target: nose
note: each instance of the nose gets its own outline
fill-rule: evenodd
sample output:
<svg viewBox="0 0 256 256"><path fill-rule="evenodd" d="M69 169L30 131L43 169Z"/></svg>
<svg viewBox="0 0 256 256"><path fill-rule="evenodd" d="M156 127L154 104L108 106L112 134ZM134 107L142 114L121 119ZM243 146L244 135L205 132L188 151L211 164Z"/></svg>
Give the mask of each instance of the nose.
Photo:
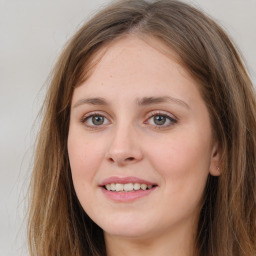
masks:
<svg viewBox="0 0 256 256"><path fill-rule="evenodd" d="M139 135L136 130L137 129L130 127L132 126L125 126L127 127L121 126L123 127L116 128L111 137L110 143L108 149L106 153L106 158L109 162L117 164L119 166L123 166L141 161L143 157L142 151L140 145Z"/></svg>

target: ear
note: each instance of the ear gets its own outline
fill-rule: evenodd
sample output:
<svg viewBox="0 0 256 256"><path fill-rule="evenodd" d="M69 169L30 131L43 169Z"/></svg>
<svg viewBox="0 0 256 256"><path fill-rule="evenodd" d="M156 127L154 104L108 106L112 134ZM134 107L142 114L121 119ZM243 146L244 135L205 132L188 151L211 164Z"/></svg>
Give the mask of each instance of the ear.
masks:
<svg viewBox="0 0 256 256"><path fill-rule="evenodd" d="M220 150L221 151L218 143L216 141L213 146L211 157L211 160L209 172L212 176L219 176L221 173L220 158L221 154Z"/></svg>

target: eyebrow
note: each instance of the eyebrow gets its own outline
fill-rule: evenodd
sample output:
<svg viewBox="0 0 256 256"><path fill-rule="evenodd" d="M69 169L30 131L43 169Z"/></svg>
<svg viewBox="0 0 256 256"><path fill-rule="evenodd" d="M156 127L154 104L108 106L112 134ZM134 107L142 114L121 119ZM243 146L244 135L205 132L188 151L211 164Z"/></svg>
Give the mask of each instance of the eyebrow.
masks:
<svg viewBox="0 0 256 256"><path fill-rule="evenodd" d="M136 101L139 106L145 106L169 102L177 104L184 107L188 109L190 109L189 105L185 102L179 99L173 97L167 96L163 96L161 97L144 97L141 99L139 99ZM81 105L87 104L92 105L98 105L105 106L110 104L103 98L85 98L76 102L73 107L75 108Z"/></svg>
<svg viewBox="0 0 256 256"><path fill-rule="evenodd" d="M146 106L148 105L164 103L169 102L174 103L187 108L188 109L190 109L189 105L185 102L179 99L172 97L168 96L164 96L162 97L143 97L142 99L138 100L138 105L142 106Z"/></svg>
<svg viewBox="0 0 256 256"><path fill-rule="evenodd" d="M102 98L85 98L83 99L82 99L76 102L73 107L75 108L79 106L84 104L95 105L108 105L108 103Z"/></svg>

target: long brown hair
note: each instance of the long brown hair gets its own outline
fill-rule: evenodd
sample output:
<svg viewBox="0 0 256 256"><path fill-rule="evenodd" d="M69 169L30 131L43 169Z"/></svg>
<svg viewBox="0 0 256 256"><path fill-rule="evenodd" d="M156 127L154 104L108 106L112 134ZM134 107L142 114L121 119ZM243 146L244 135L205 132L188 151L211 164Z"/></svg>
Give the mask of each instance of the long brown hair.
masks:
<svg viewBox="0 0 256 256"><path fill-rule="evenodd" d="M28 234L31 255L44 256L62 255L60 256L106 255L103 232L86 214L79 203L73 187L67 151L67 141L71 99L74 88L87 78L93 70L93 62L95 54L102 46L123 35L131 33L158 38L178 54L183 65L198 82L199 89L209 110L214 135L219 144L222 154L220 168L222 174L218 177L209 176L205 189L204 202L200 215L195 246L200 256L256 256L256 111L255 92L241 60L230 39L214 21L198 10L182 2L170 0L162 0L149 3L142 0L118 1L104 9L82 27L67 44L54 69L51 83L43 105L44 117L38 139L30 190L30 204Z"/></svg>

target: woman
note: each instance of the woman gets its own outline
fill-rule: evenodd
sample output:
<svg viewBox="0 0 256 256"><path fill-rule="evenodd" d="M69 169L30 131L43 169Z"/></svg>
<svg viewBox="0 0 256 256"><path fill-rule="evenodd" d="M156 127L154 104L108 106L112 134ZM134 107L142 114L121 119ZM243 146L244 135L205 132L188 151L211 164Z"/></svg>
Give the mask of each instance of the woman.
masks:
<svg viewBox="0 0 256 256"><path fill-rule="evenodd" d="M30 255L179 255L216 256L241 255L252 256L256 254L256 177L255 172L256 158L256 113L255 92L238 54L227 36L219 26L201 12L179 1L159 1L151 3L136 0L118 2L106 8L81 28L67 45L54 69L52 81L44 105L44 118L38 140L31 186L31 203L29 225Z"/></svg>

